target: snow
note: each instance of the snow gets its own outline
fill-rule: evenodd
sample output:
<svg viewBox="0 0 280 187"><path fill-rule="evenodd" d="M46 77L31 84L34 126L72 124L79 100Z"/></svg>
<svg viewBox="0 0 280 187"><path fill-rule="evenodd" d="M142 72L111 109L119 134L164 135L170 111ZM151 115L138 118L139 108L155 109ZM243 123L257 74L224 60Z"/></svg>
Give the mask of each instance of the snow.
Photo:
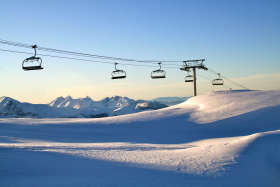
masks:
<svg viewBox="0 0 280 187"><path fill-rule="evenodd" d="M166 108L119 116L95 119L71 119L61 118L41 119L19 118L0 118L0 186L280 186L280 96L280 91L222 91L209 93L192 98L181 104ZM114 105L116 98L106 102L110 105Z"/></svg>

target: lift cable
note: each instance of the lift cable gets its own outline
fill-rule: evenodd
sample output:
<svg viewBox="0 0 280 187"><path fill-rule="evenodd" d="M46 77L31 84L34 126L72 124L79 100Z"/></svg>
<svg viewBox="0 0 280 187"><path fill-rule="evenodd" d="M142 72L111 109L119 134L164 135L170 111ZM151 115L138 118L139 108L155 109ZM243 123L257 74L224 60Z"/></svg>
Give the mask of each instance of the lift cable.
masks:
<svg viewBox="0 0 280 187"><path fill-rule="evenodd" d="M38 50L43 50L43 51L59 53L69 55L83 56L84 57L97 58L113 60L128 61L133 62L137 62L154 64L158 64L158 62L184 62L182 61L168 61L148 60L139 60L123 58L112 57L96 55L87 54L74 52L67 51L54 49L42 47L37 47ZM15 42L8 41L6 40L1 40L0 38L0 43L9 45L27 48L32 48L33 45L31 45ZM65 57L49 55L39 54L43 56L62 58L76 60L89 61L94 62L107 63L114 64L113 62L109 62L99 61L90 60L74 58ZM249 90L249 89L225 77L221 75L221 77L235 85L241 87L241 88ZM140 65L132 64L126 64L120 63L118 64L127 65L140 66L153 67L157 67L155 66ZM6 50L0 49L1 51L14 52L20 53L31 54L31 53L20 52L16 51ZM209 72L218 75L218 73L208 68ZM166 65L179 66L181 65L173 64L163 64ZM167 68L177 68L175 67L164 67Z"/></svg>
<svg viewBox="0 0 280 187"><path fill-rule="evenodd" d="M58 56L48 55L42 54L38 54L38 55L50 57L59 58L74 60L85 61L94 62L101 63L114 64L114 62L113 62L97 61L85 59L73 58ZM23 52L18 51L6 50L0 49L0 51L10 52L14 53L29 54L33 55L33 53ZM117 64L126 65L137 66L152 67L159 67L157 66L150 66L146 65L130 64L123 63L119 63ZM178 69L177 67L166 67L164 68L169 68Z"/></svg>
<svg viewBox="0 0 280 187"><path fill-rule="evenodd" d="M250 89L243 86L225 77L221 75L219 76L222 77L224 79L237 86L247 90L251 90ZM213 74L218 75L220 74L216 72L215 71L208 68L208 71Z"/></svg>
<svg viewBox="0 0 280 187"><path fill-rule="evenodd" d="M242 88L246 90L250 90L250 89L239 84L229 79L224 76L220 75L222 78L232 83L232 84L236 84L235 85ZM209 68L208 67L209 72L214 74L216 75L220 74L218 73L213 70Z"/></svg>
<svg viewBox="0 0 280 187"><path fill-rule="evenodd" d="M85 61L101 63L114 64L113 62L97 61L85 59L72 58L59 56L48 55L42 54L37 54L39 55L48 57L59 58L72 60ZM28 54L33 55L33 53L25 52L16 51L0 49L0 51L16 53L24 54ZM133 64L128 64L120 63L118 64L127 65L137 66L152 67L158 67L156 66L139 65ZM226 79L230 82L238 86L239 86L239 85L228 79ZM208 80L212 80L210 79L209 79L201 75L197 74L198 75L201 77L202 77ZM177 67L164 67L167 68L177 69ZM218 74L212 70L211 69L211 73L216 74ZM228 87L224 85L225 87L230 88Z"/></svg>
<svg viewBox="0 0 280 187"><path fill-rule="evenodd" d="M197 75L208 80L212 81L212 80L199 74L195 74ZM225 85L221 85L230 89L231 89L231 88Z"/></svg>
<svg viewBox="0 0 280 187"><path fill-rule="evenodd" d="M126 61L130 61L146 63L152 63L156 64L159 62L184 62L182 61L168 61L150 60L139 60L123 58L113 57L104 56L88 54L75 52L61 50L49 48L41 47L38 46L37 49L40 50L51 52L60 53L71 55L83 56L86 57L97 58L106 59L115 60ZM5 44L15 46L27 48L31 48L33 45L24 44L15 42L8 41L6 40L1 40L0 38L0 43L3 44ZM175 65L173 64L164 64L167 65Z"/></svg>

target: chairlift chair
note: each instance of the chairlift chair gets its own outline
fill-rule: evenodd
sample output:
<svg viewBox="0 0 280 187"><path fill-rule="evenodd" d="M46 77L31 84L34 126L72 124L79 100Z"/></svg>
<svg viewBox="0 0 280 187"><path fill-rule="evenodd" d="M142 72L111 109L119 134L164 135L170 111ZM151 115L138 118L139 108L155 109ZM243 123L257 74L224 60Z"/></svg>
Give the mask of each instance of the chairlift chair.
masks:
<svg viewBox="0 0 280 187"><path fill-rule="evenodd" d="M220 79L220 72L219 74L218 72L219 78L215 79L212 81L212 85L223 85L224 82L223 79Z"/></svg>
<svg viewBox="0 0 280 187"><path fill-rule="evenodd" d="M191 74L190 76L188 71L188 75L185 77L185 82L193 82L193 76Z"/></svg>
<svg viewBox="0 0 280 187"><path fill-rule="evenodd" d="M165 76L166 72L163 70L161 70L161 63L162 62L158 63L160 67L160 69L156 70L151 72L151 77L152 79L163 78L167 78Z"/></svg>
<svg viewBox="0 0 280 187"><path fill-rule="evenodd" d="M111 79L121 79L126 78L126 72L125 71L116 69L116 65L119 63L115 63L115 68L116 70L111 73L112 77Z"/></svg>
<svg viewBox="0 0 280 187"><path fill-rule="evenodd" d="M35 45L31 47L33 48L35 52L34 56L27 58L23 61L22 66L23 70L27 71L30 70L41 70L44 68L40 66L42 65L42 59L40 57L36 57L36 50L37 46ZM38 64L38 65L29 66L28 63L29 63L32 62L32 63L34 62Z"/></svg>

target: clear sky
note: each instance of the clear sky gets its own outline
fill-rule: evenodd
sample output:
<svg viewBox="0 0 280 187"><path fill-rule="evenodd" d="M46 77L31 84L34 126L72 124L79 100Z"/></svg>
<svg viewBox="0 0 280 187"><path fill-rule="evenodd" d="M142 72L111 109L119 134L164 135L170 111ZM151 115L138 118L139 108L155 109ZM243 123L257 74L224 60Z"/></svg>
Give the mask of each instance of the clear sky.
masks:
<svg viewBox="0 0 280 187"><path fill-rule="evenodd" d="M44 47L91 54L145 60L178 60L205 59L206 66L228 78L250 89L265 90L271 90L280 89L280 0L227 1L177 0L92 0L88 1L82 0L30 1L0 0L0 39L5 40ZM89 96L94 100L99 100L105 97L116 95L125 96L135 99L152 99L165 96L192 96L192 83L184 83L186 73L177 69L165 69L167 79L155 80L150 78L150 72L159 68L155 67L143 67L119 65L118 68L127 71L127 78L122 80L111 80L111 73L114 69L114 65L108 64L62 59L42 56L44 70L27 72L22 70L22 60L33 55L4 52L0 50L0 96L9 96L22 102L41 103L47 103L59 96L65 96L70 95L74 98ZM212 86L210 81L198 75L197 80L198 94L228 89L222 86ZM20 51L33 53L33 49L28 49L0 44L0 49ZM198 69L198 74L210 79L218 78L214 74ZM235 90L240 88L225 81L225 85ZM39 54L48 54L43 51L38 51Z"/></svg>

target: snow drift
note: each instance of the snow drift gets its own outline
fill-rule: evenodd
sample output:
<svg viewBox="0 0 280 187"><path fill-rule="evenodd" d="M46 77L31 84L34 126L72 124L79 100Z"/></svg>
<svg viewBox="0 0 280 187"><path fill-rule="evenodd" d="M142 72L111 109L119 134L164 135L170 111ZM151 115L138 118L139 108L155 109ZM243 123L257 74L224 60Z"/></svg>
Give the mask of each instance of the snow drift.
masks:
<svg viewBox="0 0 280 187"><path fill-rule="evenodd" d="M52 185L63 186L178 186L280 186L280 156L280 91L224 91L205 94L190 99L184 103L167 108L133 114L96 119L24 119L2 118L0 122L1 177L0 186L48 186Z"/></svg>

